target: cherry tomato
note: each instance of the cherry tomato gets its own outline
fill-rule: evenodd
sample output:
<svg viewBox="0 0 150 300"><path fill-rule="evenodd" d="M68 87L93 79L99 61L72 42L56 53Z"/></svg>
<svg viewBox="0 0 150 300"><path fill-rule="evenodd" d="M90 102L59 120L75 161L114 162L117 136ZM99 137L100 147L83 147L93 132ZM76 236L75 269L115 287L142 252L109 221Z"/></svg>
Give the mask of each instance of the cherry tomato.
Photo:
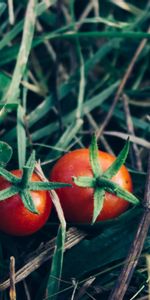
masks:
<svg viewBox="0 0 150 300"><path fill-rule="evenodd" d="M29 235L39 230L46 222L50 214L52 207L52 202L49 195L47 191L31 191L32 198L35 206L40 214L35 214L26 209L21 199L19 194L13 196L3 201L0 201L0 230L6 233L18 236L22 236ZM0 190L8 188L12 184L0 176ZM12 173L19 177L23 174L21 170L13 170ZM32 174L32 181L40 181L40 178L36 174Z"/></svg>
<svg viewBox="0 0 150 300"><path fill-rule="evenodd" d="M72 188L65 187L57 190L58 195L63 209L66 220L70 222L77 223L87 223L91 222L92 218L94 202L93 195L94 197L94 190L91 188L85 188L77 186L72 180L72 177L85 176L92 177L93 175L89 159L89 149L78 149L66 154L61 158L58 161L54 166L51 173L50 178L51 181L60 181L72 184ZM105 198L103 207L96 221L105 220L117 217L122 213L128 208L129 204L128 202L108 192L105 192ZM111 180L118 184L123 188L131 192L132 192L132 182L131 177L126 167L122 166L119 171ZM115 157L105 152L99 151L99 159L103 172L112 164L115 159Z"/></svg>

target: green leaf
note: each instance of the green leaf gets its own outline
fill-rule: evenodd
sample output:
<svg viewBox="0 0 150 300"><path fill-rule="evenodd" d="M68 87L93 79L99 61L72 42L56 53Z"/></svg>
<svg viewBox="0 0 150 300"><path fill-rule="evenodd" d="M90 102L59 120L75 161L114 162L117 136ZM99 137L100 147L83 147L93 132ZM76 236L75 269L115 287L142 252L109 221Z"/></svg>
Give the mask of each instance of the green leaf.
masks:
<svg viewBox="0 0 150 300"><path fill-rule="evenodd" d="M57 298L57 294L59 290L60 281L61 277L63 261L64 248L65 238L65 230L61 225L58 230L58 232L56 242L55 249L52 261L51 270L49 277L48 282L47 288L48 298L55 300Z"/></svg>
<svg viewBox="0 0 150 300"><path fill-rule="evenodd" d="M103 177L105 177L109 179L110 179L115 175L116 175L119 170L124 163L125 163L129 150L129 146L130 142L129 143L129 138L128 138L125 144L125 145L119 154L116 159L108 169L103 173Z"/></svg>
<svg viewBox="0 0 150 300"><path fill-rule="evenodd" d="M80 187L84 187L95 188L95 182L96 182L95 178L89 177L79 176L77 177L72 177L73 180L76 185Z"/></svg>
<svg viewBox="0 0 150 300"><path fill-rule="evenodd" d="M138 198L131 193L126 190L122 188L117 184L116 183L106 179L102 177L101 177L98 182L99 186L105 189L105 191L107 191L113 194L114 194L119 197L122 198L135 205L138 205L140 202Z"/></svg>
<svg viewBox="0 0 150 300"><path fill-rule="evenodd" d="M139 199L131 193L125 190L118 186L118 188L117 186L115 191L114 189L112 193L116 195L121 198L122 198L127 201L135 205L139 205L140 203ZM111 188L109 189L110 188L106 188L108 189L106 190L111 192ZM115 185L113 182L114 187L115 189Z"/></svg>
<svg viewBox="0 0 150 300"><path fill-rule="evenodd" d="M25 112L22 106L20 105L18 106L17 115L17 136L18 152L19 168L22 169L25 163L26 157L26 135L25 126L24 122Z"/></svg>
<svg viewBox="0 0 150 300"><path fill-rule="evenodd" d="M20 182L20 178L19 178L10 172L5 169L1 167L0 168L0 175L4 177L5 179L14 184L19 183Z"/></svg>
<svg viewBox="0 0 150 300"><path fill-rule="evenodd" d="M0 201L6 200L8 198L18 193L18 188L14 186L12 186L10 187L5 189L1 191L0 192Z"/></svg>
<svg viewBox="0 0 150 300"><path fill-rule="evenodd" d="M94 193L94 207L92 221L92 225L95 222L103 207L104 200L105 194L105 192L103 188L101 188L97 187Z"/></svg>
<svg viewBox="0 0 150 300"><path fill-rule="evenodd" d="M12 156L13 151L11 147L6 143L4 142L0 142L0 165L2 166L7 164L11 158Z"/></svg>
<svg viewBox="0 0 150 300"><path fill-rule="evenodd" d="M33 213L38 214L38 212L35 206L31 195L29 191L27 190L23 190L25 191L20 191L20 195L23 203L26 208Z"/></svg>
<svg viewBox="0 0 150 300"><path fill-rule="evenodd" d="M90 147L89 146L90 161L93 173L95 178L97 178L102 175L102 169L100 165L98 154L98 149L96 137L97 136L93 135Z"/></svg>
<svg viewBox="0 0 150 300"><path fill-rule="evenodd" d="M29 185L29 189L34 191L39 190L50 190L54 189L67 187L71 187L71 184L56 182L42 182L38 181L40 182L36 181L38 182L30 182Z"/></svg>

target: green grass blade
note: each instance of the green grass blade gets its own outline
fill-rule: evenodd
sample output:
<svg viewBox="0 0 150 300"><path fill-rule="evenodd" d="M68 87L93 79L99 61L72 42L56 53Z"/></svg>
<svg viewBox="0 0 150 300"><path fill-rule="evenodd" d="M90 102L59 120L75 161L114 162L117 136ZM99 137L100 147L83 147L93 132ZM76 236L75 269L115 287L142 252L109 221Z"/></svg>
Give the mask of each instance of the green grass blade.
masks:
<svg viewBox="0 0 150 300"><path fill-rule="evenodd" d="M19 168L22 169L25 164L26 158L26 134L24 121L25 113L23 108L20 104L18 107L17 114L17 136L18 152L18 156Z"/></svg>
<svg viewBox="0 0 150 300"><path fill-rule="evenodd" d="M35 26L36 17L35 14L35 9L37 2L37 0L32 0L30 1L29 1L26 13L25 22L23 33L22 40L17 60L12 79L10 86L6 95L5 98L9 103L14 102L14 101L18 95L20 82L24 74L29 55L31 49Z"/></svg>
<svg viewBox="0 0 150 300"><path fill-rule="evenodd" d="M79 119L80 119L82 115L83 105L85 90L85 70L84 61L81 49L79 40L77 40L77 46L80 62L80 76L79 89L78 100L77 107L76 118Z"/></svg>
<svg viewBox="0 0 150 300"><path fill-rule="evenodd" d="M77 55L78 57L80 66L79 67L80 71L79 90L77 102L77 106L76 117L78 119L80 119L82 114L83 105L85 90L85 72L84 59L83 57L81 48L79 39L76 36L75 42ZM76 31L76 27L74 7L75 2L76 1L72 0L69 4L71 14L72 22L73 22L72 26L72 30Z"/></svg>
<svg viewBox="0 0 150 300"><path fill-rule="evenodd" d="M35 11L37 16L39 16L43 14L48 8L55 4L56 4L57 0L49 0L45 1L46 0L42 1L41 2L37 4L36 9Z"/></svg>
<svg viewBox="0 0 150 300"><path fill-rule="evenodd" d="M56 300L57 298L57 294L59 290L60 281L61 277L63 261L64 248L65 238L65 230L61 225L58 230L56 242L55 249L52 261L51 269L48 281L47 288L48 298L51 299Z"/></svg>

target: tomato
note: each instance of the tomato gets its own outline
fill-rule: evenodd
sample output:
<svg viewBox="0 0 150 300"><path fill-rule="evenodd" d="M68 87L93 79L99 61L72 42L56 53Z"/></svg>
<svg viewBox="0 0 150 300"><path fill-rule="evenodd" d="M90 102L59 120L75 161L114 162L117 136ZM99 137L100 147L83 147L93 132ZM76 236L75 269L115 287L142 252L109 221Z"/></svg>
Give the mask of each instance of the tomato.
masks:
<svg viewBox="0 0 150 300"><path fill-rule="evenodd" d="M77 223L88 223L92 221L92 218L94 202L93 195L94 197L94 192L93 188L86 188L77 186L72 180L72 177L84 176L93 177L93 175L89 159L89 149L78 149L66 154L61 158L58 161L54 166L51 173L50 178L51 181L60 181L72 184L72 188L65 187L57 190L58 195L63 209L66 220L70 222ZM105 191L105 196L103 208L98 216L96 221L106 220L117 217L127 209L129 205L129 203L113 194ZM132 191L132 182L131 177L126 167L123 165L115 176L111 180L130 192ZM105 152L99 151L98 154L100 163L104 172L112 164L115 159L115 157Z"/></svg>
<svg viewBox="0 0 150 300"><path fill-rule="evenodd" d="M29 235L37 231L44 225L48 218L50 214L52 207L52 202L49 195L47 191L31 191L32 198L35 206L40 214L35 214L26 209L21 199L19 194L13 196L3 201L0 201L0 230L6 233L18 236L22 236ZM11 183L7 181L7 180L0 176L0 190L6 189L11 186ZM18 177L21 177L23 171L19 170L10 171ZM39 177L36 174L32 174L32 181L41 181Z"/></svg>

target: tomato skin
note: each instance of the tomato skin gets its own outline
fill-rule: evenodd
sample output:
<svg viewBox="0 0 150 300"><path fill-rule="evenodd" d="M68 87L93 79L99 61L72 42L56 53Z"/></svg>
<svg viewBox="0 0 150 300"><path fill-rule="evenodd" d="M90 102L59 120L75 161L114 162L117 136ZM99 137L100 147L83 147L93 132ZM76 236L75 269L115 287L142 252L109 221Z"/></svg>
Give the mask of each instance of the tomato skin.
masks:
<svg viewBox="0 0 150 300"><path fill-rule="evenodd" d="M66 154L61 158L57 162L54 166L51 173L50 178L51 181L57 181L70 183L72 184L72 188L65 187L57 190L58 195L64 212L65 217L68 222L79 223L90 223L92 219L94 200L93 198L94 194L94 190L91 188L87 188L79 187L72 182L72 177L84 176L93 177L92 169L91 168L89 158L89 149L78 149ZM122 213L128 208L129 204L128 202L110 193L106 192L105 197L103 208L96 220L97 221L105 220L117 217ZM128 171L125 166L122 166L116 175L111 179L123 188L131 192L132 192L132 180L130 175ZM99 151L99 160L104 171L112 164L115 159L115 157L105 152Z"/></svg>
<svg viewBox="0 0 150 300"><path fill-rule="evenodd" d="M40 229L46 222L50 214L52 207L52 202L49 195L46 191L31 191L32 198L35 206L40 214L35 214L27 210L24 206L19 194L13 196L3 201L0 201L0 230L6 233L17 236L23 236L32 234ZM11 183L9 182L0 175L0 191L11 186ZM19 170L14 170L10 172L19 177L21 177L23 171ZM33 173L32 177L32 181L41 181L37 175Z"/></svg>

